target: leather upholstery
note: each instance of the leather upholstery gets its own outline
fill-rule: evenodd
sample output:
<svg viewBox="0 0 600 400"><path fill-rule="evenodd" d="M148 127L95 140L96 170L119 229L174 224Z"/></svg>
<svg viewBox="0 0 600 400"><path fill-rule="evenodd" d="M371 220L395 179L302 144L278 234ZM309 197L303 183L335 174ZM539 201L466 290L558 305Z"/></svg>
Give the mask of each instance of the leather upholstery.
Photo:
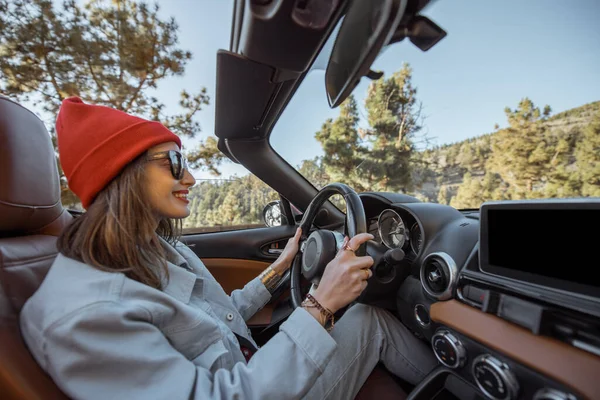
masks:
<svg viewBox="0 0 600 400"><path fill-rule="evenodd" d="M56 160L49 134L41 120L30 111L18 104L4 97L0 97L0 236L25 234L41 230L58 218L64 211L60 201L60 185Z"/></svg>
<svg viewBox="0 0 600 400"><path fill-rule="evenodd" d="M5 238L0 240L0 252L2 256L0 277L4 288L6 299L16 314L19 312L27 299L36 291L47 273L49 267L57 254L56 245L56 237L47 235L32 235L12 238Z"/></svg>
<svg viewBox="0 0 600 400"><path fill-rule="evenodd" d="M73 217L62 206L60 199L60 186L56 160L48 132L40 119L19 104L0 96L0 361L0 391L3 399L66 399L47 374L40 368L27 349L20 335L18 320L18 314L25 302L40 285L57 253L56 238Z"/></svg>

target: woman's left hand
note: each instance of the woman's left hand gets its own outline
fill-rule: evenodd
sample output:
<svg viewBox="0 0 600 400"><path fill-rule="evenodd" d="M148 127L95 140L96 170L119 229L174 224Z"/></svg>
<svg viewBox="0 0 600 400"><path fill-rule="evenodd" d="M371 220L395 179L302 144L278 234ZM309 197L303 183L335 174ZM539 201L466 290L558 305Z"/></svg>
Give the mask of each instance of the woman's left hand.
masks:
<svg viewBox="0 0 600 400"><path fill-rule="evenodd" d="M302 233L301 228L298 227L294 236L289 239L283 251L279 256L277 260L273 263L272 267L280 276L291 267L292 262L298 251L299 247L299 242L301 234Z"/></svg>

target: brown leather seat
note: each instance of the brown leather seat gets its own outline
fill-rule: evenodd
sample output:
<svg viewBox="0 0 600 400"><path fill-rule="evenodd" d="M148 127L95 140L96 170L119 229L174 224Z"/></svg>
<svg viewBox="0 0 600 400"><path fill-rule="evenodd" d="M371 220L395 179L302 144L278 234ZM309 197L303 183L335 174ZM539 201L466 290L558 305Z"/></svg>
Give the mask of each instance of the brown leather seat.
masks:
<svg viewBox="0 0 600 400"><path fill-rule="evenodd" d="M40 367L26 348L19 331L18 315L24 303L40 285L57 253L56 238L73 217L62 206L60 199L60 187L56 161L49 134L41 120L28 110L0 95L0 391L0 398L5 399L63 399L67 398Z"/></svg>

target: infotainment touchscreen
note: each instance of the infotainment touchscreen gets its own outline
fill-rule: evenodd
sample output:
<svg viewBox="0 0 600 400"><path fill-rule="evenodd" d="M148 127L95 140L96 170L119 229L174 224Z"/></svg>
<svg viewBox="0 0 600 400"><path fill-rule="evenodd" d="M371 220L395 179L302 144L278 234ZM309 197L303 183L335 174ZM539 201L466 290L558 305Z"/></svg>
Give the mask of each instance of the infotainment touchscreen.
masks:
<svg viewBox="0 0 600 400"><path fill-rule="evenodd" d="M600 201L532 201L484 203L481 209L480 240L480 267L482 271L528 282L596 297L600 297Z"/></svg>

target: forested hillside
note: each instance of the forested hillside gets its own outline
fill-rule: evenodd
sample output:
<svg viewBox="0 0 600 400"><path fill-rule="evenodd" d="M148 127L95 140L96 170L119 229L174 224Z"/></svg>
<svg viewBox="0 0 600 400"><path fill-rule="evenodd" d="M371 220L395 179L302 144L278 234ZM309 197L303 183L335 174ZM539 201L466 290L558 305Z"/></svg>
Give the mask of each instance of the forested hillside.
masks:
<svg viewBox="0 0 600 400"><path fill-rule="evenodd" d="M188 197L191 213L189 217L184 220L184 228L191 228L207 226L211 227L220 226L234 226L260 224L262 220L262 210L270 201L279 199L278 195L265 184L253 175L248 175L238 179L226 180L200 181L191 189Z"/></svg>
<svg viewBox="0 0 600 400"><path fill-rule="evenodd" d="M426 170L415 171L415 176L424 175L416 193L429 201L444 203L460 208L477 208L484 200L516 199L550 197L600 196L600 102L595 102L548 117L537 114L529 101L525 99L517 110L506 110L510 124L508 128L457 143L446 145L419 153L415 157L426 165Z"/></svg>
<svg viewBox="0 0 600 400"><path fill-rule="evenodd" d="M548 107L545 113L536 108L530 100L524 99L515 110L505 109L510 127L456 143L410 153L410 162L406 167L411 176L400 179L400 186L408 181L409 190L397 189L426 201L448 204L458 208L477 208L485 200L555 197L600 196L600 101L588 104L551 116ZM192 215L185 222L185 227L251 224L262 223L262 208L270 201L278 198L277 194L254 176L249 175L235 180L199 182L190 195ZM336 163L327 163L326 156L303 161L298 170L319 188L333 181L339 181L352 185L360 190L387 190L382 185L381 175L372 174L371 182L354 169L340 161L341 157L335 157ZM357 107L347 102L340 112L346 121L330 121L323 124L327 130L340 129L348 137L348 107ZM346 176L341 172L333 180L329 174L345 170ZM363 157L369 157L369 153L364 150Z"/></svg>

